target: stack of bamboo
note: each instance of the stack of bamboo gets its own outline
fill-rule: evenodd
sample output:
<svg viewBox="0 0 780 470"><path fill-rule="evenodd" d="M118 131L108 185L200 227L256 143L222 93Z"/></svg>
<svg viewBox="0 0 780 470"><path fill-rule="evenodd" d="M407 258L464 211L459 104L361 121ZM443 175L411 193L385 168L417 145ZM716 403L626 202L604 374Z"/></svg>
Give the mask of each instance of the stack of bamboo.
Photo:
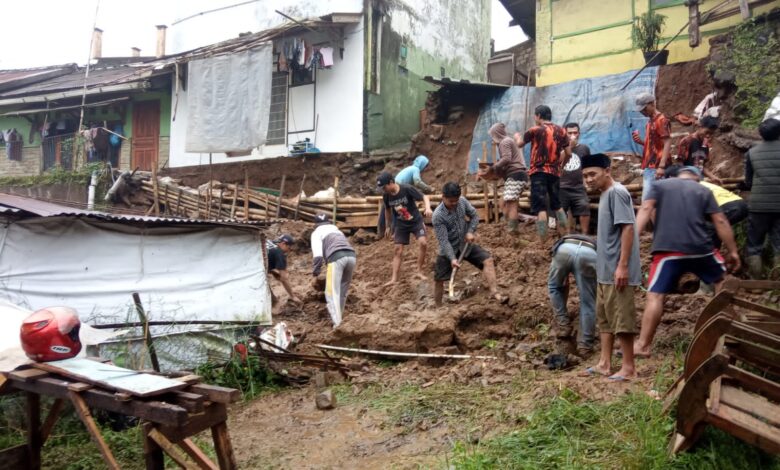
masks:
<svg viewBox="0 0 780 470"><path fill-rule="evenodd" d="M156 215L212 220L265 221L281 217L312 222L319 211L329 213L341 228L361 228L376 227L382 203L382 196L352 197L339 197L337 180L334 185L336 189L333 197L323 198L302 197L284 198L245 184L225 184L214 181L203 185L198 189L181 186L171 179L152 177L144 179L142 187L154 202L148 213ZM484 183L482 193L463 194L479 212L483 222L495 222L500 220L500 193L498 185ZM638 207L641 197L642 183L625 185ZM525 190L520 197L519 208L526 211L530 208L529 192ZM723 187L730 190L736 189L741 179L725 179ZM591 209L597 209L599 195L593 192L589 195ZM433 208L441 202L441 195L430 195Z"/></svg>

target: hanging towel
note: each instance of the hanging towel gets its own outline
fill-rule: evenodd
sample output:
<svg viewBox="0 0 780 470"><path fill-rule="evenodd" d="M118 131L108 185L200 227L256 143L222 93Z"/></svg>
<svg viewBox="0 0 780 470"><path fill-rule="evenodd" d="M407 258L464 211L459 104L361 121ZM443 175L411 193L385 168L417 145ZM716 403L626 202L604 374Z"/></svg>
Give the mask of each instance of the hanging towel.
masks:
<svg viewBox="0 0 780 470"><path fill-rule="evenodd" d="M322 57L322 65L325 67L329 67L333 65L333 47L324 47L319 50Z"/></svg>

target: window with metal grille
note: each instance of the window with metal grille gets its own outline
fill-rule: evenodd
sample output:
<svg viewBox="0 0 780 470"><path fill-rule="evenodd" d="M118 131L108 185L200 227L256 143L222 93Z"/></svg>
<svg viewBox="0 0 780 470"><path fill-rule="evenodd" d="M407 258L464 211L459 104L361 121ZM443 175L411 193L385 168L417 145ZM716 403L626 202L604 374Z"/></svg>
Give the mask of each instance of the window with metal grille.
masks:
<svg viewBox="0 0 780 470"><path fill-rule="evenodd" d="M286 127L288 74L285 72L273 72L272 77L271 101L266 145L286 144Z"/></svg>

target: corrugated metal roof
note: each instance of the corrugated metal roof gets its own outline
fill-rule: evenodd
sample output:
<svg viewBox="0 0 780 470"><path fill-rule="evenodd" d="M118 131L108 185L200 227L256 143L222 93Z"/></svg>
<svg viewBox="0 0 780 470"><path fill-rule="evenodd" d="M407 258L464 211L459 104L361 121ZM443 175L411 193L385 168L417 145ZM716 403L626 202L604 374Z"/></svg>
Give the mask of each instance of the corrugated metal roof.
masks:
<svg viewBox="0 0 780 470"><path fill-rule="evenodd" d="M532 40L536 41L536 2L533 0L499 0L514 20L510 22L509 26L519 25L527 36Z"/></svg>
<svg viewBox="0 0 780 470"><path fill-rule="evenodd" d="M220 221L151 216L128 214L117 214L78 208L42 200L4 193L0 193L0 213L12 213L18 216L49 217L82 217L111 222L159 225L201 225L224 226L241 226L249 228L258 228L279 222L281 219L271 219L264 221L252 221L232 220Z"/></svg>
<svg viewBox="0 0 780 470"><path fill-rule="evenodd" d="M461 79L453 79L449 77L440 77L424 76L424 81L441 86L458 87L465 87L489 89L495 89L497 90L509 88L509 85L483 82L472 81Z"/></svg>

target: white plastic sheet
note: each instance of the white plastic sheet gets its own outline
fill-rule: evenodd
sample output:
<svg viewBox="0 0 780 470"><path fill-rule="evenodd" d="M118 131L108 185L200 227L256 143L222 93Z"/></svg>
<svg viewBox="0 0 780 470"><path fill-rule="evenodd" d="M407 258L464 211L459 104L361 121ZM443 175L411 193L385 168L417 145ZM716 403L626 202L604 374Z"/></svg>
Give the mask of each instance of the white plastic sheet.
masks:
<svg viewBox="0 0 780 470"><path fill-rule="evenodd" d="M0 227L0 297L32 310L54 305L66 305L77 310L82 321L91 324L103 324L137 321L131 298L131 292L139 292L151 320L212 320L221 321L240 320L270 323L271 315L270 295L264 270L259 233L230 227L196 226L174 227L138 227L66 217L48 217L17 222Z"/></svg>
<svg viewBox="0 0 780 470"><path fill-rule="evenodd" d="M191 61L188 65L188 85L187 96L188 114L185 145L186 152L202 153L245 152L266 143L271 93L272 63L272 44L268 42L247 51L227 54L205 59Z"/></svg>

